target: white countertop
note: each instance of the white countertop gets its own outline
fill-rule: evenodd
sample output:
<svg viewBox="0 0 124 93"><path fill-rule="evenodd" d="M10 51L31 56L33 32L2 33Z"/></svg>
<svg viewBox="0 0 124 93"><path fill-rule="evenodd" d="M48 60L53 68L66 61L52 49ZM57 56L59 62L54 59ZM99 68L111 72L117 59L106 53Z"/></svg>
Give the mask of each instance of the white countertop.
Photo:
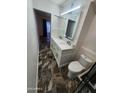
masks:
<svg viewBox="0 0 124 93"><path fill-rule="evenodd" d="M52 35L52 38L55 42L61 49L62 50L74 49L73 48L73 47L67 44L65 40L64 42L64 40L59 38L60 37L53 37Z"/></svg>

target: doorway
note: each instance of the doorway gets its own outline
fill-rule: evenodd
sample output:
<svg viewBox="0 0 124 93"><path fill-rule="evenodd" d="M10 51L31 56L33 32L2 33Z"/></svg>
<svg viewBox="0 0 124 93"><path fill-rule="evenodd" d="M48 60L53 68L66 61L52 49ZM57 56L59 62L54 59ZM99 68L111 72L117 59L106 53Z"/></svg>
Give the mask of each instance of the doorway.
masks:
<svg viewBox="0 0 124 93"><path fill-rule="evenodd" d="M34 9L36 20L37 30L38 34L39 48L39 56L38 71L37 85L38 91L37 89L37 93L44 93L45 88L46 90L47 82L46 84L47 80L51 77L51 74L49 70L44 68L43 69L43 65L47 63L49 58L52 58L50 57L52 56L48 57L49 51L50 53L50 49L51 33L51 14L49 13L44 12L36 9Z"/></svg>
<svg viewBox="0 0 124 93"><path fill-rule="evenodd" d="M48 48L50 47L50 43L51 35L51 21L49 20L43 19L43 37L45 41L46 39L45 43Z"/></svg>
<svg viewBox="0 0 124 93"><path fill-rule="evenodd" d="M36 18L37 28L38 33L39 45L39 49L40 51L46 47L49 48L50 46L51 32L51 14L49 13L44 12L36 9L34 9Z"/></svg>

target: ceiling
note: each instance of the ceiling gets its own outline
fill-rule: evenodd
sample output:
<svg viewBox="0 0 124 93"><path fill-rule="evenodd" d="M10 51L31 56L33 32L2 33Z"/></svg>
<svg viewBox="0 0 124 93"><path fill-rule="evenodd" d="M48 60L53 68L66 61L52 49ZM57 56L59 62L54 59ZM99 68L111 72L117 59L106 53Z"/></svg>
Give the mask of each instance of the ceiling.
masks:
<svg viewBox="0 0 124 93"><path fill-rule="evenodd" d="M64 3L64 2L68 0L50 0L53 2L58 5L60 5Z"/></svg>

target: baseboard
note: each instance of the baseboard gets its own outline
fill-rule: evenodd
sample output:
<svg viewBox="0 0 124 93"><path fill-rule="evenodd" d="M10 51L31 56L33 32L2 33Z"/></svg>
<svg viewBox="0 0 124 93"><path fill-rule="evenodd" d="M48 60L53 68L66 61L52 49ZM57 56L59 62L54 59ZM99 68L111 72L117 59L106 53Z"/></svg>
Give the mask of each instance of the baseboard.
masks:
<svg viewBox="0 0 124 93"><path fill-rule="evenodd" d="M80 51L79 49L79 54L84 54L89 57L95 61L96 59L96 53L90 49L83 46L84 47L81 47Z"/></svg>

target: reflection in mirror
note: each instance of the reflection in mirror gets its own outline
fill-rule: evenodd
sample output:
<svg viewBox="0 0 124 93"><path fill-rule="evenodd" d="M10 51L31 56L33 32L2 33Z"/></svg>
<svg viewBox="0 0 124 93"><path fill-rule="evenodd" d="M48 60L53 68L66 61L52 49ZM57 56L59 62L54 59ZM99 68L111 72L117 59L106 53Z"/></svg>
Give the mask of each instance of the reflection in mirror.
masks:
<svg viewBox="0 0 124 93"><path fill-rule="evenodd" d="M64 38L64 36L66 29L67 23L66 25L67 21L66 23L67 19L60 16L52 15L51 19L52 17L51 25L52 23L51 31L52 29L52 36L57 37Z"/></svg>
<svg viewBox="0 0 124 93"><path fill-rule="evenodd" d="M65 37L69 39L71 39L75 25L76 22L70 19L68 19L68 22L66 32Z"/></svg>

